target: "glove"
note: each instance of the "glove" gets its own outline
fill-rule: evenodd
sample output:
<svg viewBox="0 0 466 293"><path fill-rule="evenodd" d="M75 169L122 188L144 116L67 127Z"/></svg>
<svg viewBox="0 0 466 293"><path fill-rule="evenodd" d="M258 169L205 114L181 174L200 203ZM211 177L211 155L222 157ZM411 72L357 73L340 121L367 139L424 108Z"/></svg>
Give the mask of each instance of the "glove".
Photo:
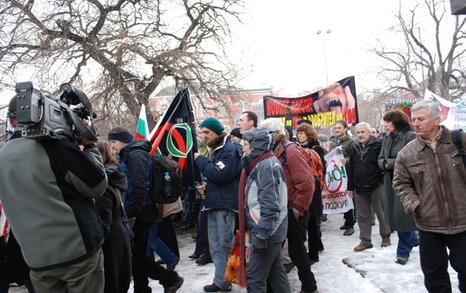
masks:
<svg viewBox="0 0 466 293"><path fill-rule="evenodd" d="M262 236L256 235L252 237L252 244L255 249L265 250L267 247L267 239L260 237Z"/></svg>

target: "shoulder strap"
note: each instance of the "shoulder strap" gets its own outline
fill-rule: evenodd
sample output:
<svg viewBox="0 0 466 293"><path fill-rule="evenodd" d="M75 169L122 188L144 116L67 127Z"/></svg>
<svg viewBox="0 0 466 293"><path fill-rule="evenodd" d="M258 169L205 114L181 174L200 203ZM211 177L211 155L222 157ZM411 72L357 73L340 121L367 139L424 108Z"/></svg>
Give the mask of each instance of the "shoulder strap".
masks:
<svg viewBox="0 0 466 293"><path fill-rule="evenodd" d="M463 160L464 165L466 166L466 155L465 151L463 147L462 138L462 129L457 129L459 130L455 130L451 131L451 137L453 142L457 148L459 153L461 156Z"/></svg>

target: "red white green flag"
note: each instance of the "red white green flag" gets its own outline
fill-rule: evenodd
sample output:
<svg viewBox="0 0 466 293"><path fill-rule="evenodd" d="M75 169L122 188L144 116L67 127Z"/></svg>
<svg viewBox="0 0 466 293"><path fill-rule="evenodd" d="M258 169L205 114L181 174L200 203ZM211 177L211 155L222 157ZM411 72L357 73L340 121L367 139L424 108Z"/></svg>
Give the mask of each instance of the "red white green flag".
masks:
<svg viewBox="0 0 466 293"><path fill-rule="evenodd" d="M145 105L142 105L140 112L140 113L136 128L136 131L134 135L134 140L145 140L149 138L149 133L147 119L145 107Z"/></svg>

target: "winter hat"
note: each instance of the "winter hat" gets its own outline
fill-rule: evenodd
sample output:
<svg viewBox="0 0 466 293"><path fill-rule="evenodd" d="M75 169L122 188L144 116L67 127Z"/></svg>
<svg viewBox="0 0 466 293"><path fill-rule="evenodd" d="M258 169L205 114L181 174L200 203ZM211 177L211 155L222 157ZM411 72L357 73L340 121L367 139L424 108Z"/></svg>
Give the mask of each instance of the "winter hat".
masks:
<svg viewBox="0 0 466 293"><path fill-rule="evenodd" d="M200 124L201 129L202 128L207 128L219 135L224 131L224 127L220 122L220 121L214 118L210 117L206 119Z"/></svg>
<svg viewBox="0 0 466 293"><path fill-rule="evenodd" d="M125 143L130 143L132 140L132 135L127 131L124 131L120 132L108 133L108 140L116 140Z"/></svg>
<svg viewBox="0 0 466 293"><path fill-rule="evenodd" d="M230 135L237 137L237 138L242 139L243 137L241 133L240 132L240 128L235 128L231 130Z"/></svg>

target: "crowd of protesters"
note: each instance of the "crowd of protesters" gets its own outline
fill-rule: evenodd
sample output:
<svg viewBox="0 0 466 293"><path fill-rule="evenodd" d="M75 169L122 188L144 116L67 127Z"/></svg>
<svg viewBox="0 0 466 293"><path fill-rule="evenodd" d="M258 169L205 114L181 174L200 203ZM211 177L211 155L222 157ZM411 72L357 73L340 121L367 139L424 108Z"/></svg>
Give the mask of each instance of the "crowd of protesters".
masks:
<svg viewBox="0 0 466 293"><path fill-rule="evenodd" d="M224 277L237 230L248 230L250 255L246 270L248 292L291 292L287 273L296 265L302 293L319 291L312 269L324 247L321 227L326 220L322 202L326 161L324 156L335 147L342 147L343 163L349 177L348 189L353 192L354 208L343 214L342 239L355 233L354 224L358 224L360 242L355 244L353 251L358 252L373 248L372 227L377 217L381 248L391 246L391 233L397 231L398 241L394 261L402 266L408 262L413 247L419 246L424 283L429 292L452 292L447 270L448 262L458 272L459 290L466 293L466 183L465 134L451 131L440 125L440 110L434 102L422 101L413 105L411 118L399 110L388 111L383 117L385 131L381 134L365 121L355 125L352 133L345 120L337 121L326 149L322 143L322 135L306 120L299 121L296 129L285 126L280 119L270 118L260 121L256 113L249 111L242 113L234 129L229 133L217 118L210 117L200 123L198 133L198 152L193 154L195 167L200 171L195 194L168 204L154 204L150 196L151 146L148 141L136 140L126 128L117 127L108 132L107 141L81 141L81 149L77 144L59 140L41 141L18 138L12 133L10 140L0 151L0 216L7 214L11 229L0 238L0 292L7 292L11 283L25 285L30 292L127 292L133 279L135 293L151 292L148 279L158 280L167 293L176 292L185 280L175 271L180 255L173 220L175 215L184 214L182 229L195 228L196 248L190 257L199 265L213 264L215 269L211 283L204 286L204 292L229 292L233 285ZM316 172L310 159L319 161L323 169L321 175ZM8 114L13 127L15 122L15 109L10 106ZM31 182L42 182L31 189Z"/></svg>

